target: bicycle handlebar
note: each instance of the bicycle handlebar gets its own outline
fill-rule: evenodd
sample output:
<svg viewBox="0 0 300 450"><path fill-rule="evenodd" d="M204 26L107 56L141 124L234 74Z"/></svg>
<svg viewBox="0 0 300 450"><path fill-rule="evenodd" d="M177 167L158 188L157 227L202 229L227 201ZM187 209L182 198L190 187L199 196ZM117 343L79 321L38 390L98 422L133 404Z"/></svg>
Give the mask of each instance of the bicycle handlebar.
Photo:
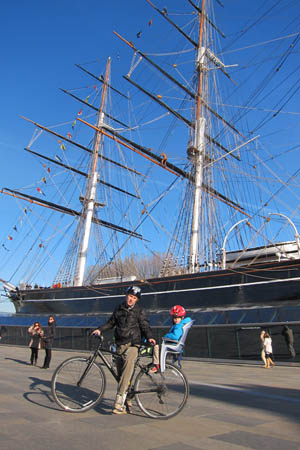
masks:
<svg viewBox="0 0 300 450"><path fill-rule="evenodd" d="M90 337L94 337L99 339L103 341L104 339L103 335L102 334L98 335L97 334L93 334L93 332L91 332L89 336ZM94 329L93 331L95 331Z"/></svg>

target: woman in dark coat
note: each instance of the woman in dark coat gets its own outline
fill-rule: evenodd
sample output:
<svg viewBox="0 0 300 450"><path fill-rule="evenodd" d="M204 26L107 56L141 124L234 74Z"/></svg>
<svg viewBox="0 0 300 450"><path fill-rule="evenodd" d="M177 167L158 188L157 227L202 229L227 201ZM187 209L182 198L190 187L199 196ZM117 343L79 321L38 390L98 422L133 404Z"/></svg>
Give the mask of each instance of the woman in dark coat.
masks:
<svg viewBox="0 0 300 450"><path fill-rule="evenodd" d="M42 369L48 369L50 365L52 350L53 341L55 337L56 331L56 322L54 316L49 316L48 321L48 326L44 331L43 342L45 350L45 358L44 363L42 367Z"/></svg>

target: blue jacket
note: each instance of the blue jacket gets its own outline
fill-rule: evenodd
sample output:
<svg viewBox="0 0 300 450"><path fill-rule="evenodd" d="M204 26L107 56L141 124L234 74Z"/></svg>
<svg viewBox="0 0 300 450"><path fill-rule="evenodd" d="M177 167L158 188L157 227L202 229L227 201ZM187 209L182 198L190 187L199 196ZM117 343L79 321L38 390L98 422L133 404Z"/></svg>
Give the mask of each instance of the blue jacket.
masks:
<svg viewBox="0 0 300 450"><path fill-rule="evenodd" d="M170 329L168 333L163 336L165 338L176 340L179 341L183 333L183 331L182 329L184 325L191 321L191 318L187 317L183 319L178 324L174 324Z"/></svg>

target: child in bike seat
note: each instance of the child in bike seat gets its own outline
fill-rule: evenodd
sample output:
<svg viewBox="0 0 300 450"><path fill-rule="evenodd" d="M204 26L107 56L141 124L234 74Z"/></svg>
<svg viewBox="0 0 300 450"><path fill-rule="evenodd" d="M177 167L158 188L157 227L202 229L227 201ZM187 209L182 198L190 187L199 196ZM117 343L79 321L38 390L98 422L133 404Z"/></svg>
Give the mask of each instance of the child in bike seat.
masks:
<svg viewBox="0 0 300 450"><path fill-rule="evenodd" d="M174 340L179 341L183 333L183 326L192 320L190 319L192 318L186 317L186 312L183 307L179 305L174 305L171 309L170 313L172 317L173 324L168 333L162 337L165 339L170 339ZM160 370L159 349L159 344L155 344L153 350L153 360L152 367L150 370L153 374Z"/></svg>

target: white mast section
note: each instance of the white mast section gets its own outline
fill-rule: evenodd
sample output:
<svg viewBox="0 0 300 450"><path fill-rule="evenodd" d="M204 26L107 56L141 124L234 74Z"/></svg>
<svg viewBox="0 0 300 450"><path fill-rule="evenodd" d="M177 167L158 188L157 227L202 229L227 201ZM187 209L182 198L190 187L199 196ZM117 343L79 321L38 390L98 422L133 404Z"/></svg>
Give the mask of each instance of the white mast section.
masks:
<svg viewBox="0 0 300 450"><path fill-rule="evenodd" d="M195 128L194 156L193 161L195 166L194 187L193 213L190 246L190 272L194 273L197 269L199 254L198 249L200 234L200 214L202 206L202 194L203 172L203 167L205 143L204 133L206 121L205 118L201 118L196 121Z"/></svg>
<svg viewBox="0 0 300 450"><path fill-rule="evenodd" d="M96 172L90 176L88 180L88 184L87 188L89 196L87 202L85 199L86 205L84 205L82 213L85 217L84 225L84 229L77 259L76 266L74 281L74 286L82 286L83 282L86 263L89 240L94 209L96 193L97 181L98 174Z"/></svg>
<svg viewBox="0 0 300 450"><path fill-rule="evenodd" d="M189 255L189 267L188 269L190 273L195 273L198 267L200 230L200 217L202 206L202 195L203 173L205 150L205 129L206 121L204 117L201 117L201 101L202 93L203 73L205 69L205 59L206 49L202 46L204 22L204 12L205 0L202 0L202 12L200 20L198 50L197 59L198 81L198 91L196 108L195 132L194 137L193 152L189 154L195 168L194 183L193 211Z"/></svg>
<svg viewBox="0 0 300 450"><path fill-rule="evenodd" d="M103 141L103 136L98 130L95 135L94 146L92 156L92 165L89 173L85 197L81 216L84 220L83 227L83 232L76 263L76 266L73 285L76 286L81 286L83 285L86 262L93 216L94 214L98 174L96 170L98 160L99 148ZM104 84L103 86L102 97L97 122L97 128L101 128L101 126L104 122L104 101L105 99L111 59L109 57L107 64Z"/></svg>

